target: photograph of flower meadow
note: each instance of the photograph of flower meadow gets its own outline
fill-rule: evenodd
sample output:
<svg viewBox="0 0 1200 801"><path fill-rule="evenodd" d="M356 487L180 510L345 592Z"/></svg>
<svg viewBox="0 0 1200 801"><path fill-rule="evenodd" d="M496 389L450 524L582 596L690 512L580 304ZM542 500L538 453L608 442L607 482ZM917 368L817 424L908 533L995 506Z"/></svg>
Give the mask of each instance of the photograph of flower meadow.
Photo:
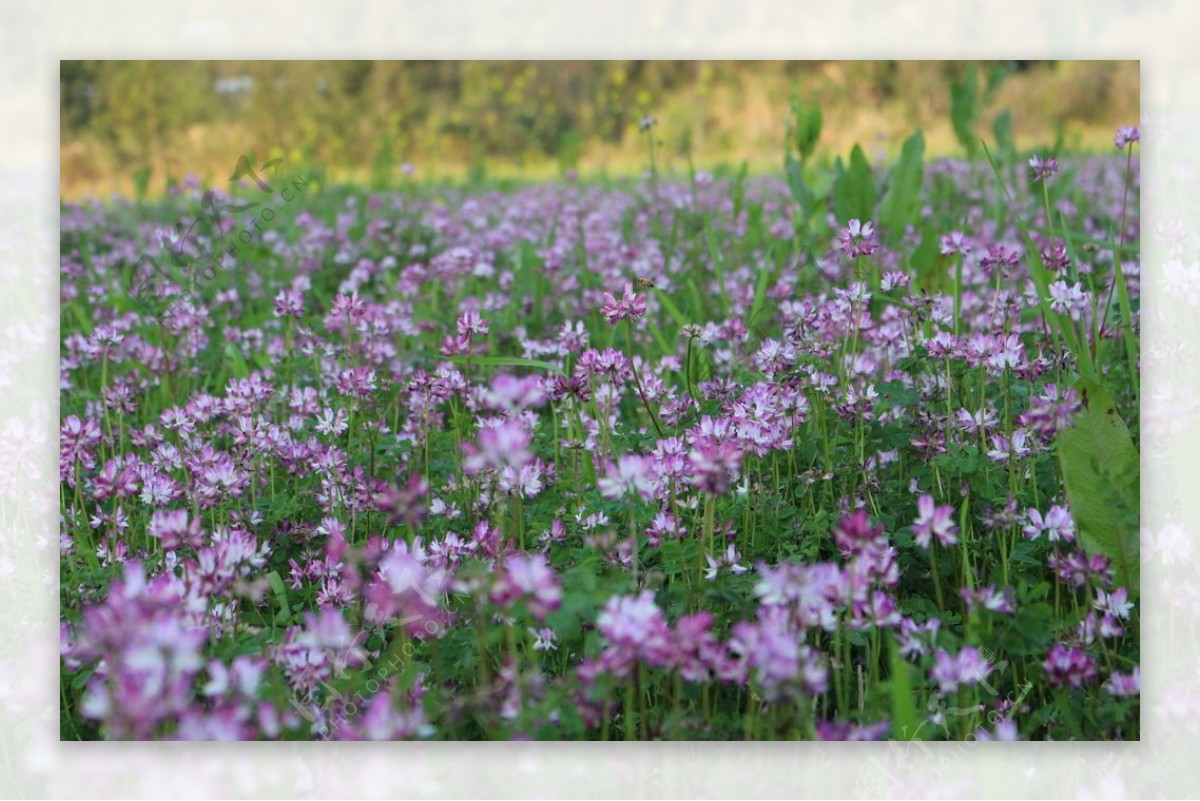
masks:
<svg viewBox="0 0 1200 801"><path fill-rule="evenodd" d="M60 737L64 740L1137 740L1139 736L1139 74L1137 62L172 62L61 61Z"/></svg>

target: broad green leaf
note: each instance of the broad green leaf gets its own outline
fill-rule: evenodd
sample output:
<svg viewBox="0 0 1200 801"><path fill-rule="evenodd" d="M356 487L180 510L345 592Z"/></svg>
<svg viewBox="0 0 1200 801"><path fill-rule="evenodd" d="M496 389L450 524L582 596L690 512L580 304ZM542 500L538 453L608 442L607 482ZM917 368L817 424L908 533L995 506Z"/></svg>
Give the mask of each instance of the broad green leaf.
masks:
<svg viewBox="0 0 1200 801"><path fill-rule="evenodd" d="M805 180L801 163L789 152L785 154L785 173L792 196L801 210L802 216L807 216L812 200L812 193Z"/></svg>
<svg viewBox="0 0 1200 801"><path fill-rule="evenodd" d="M823 127L823 113L821 109L817 104L809 109L808 120L808 139L805 146L802 151L806 159L810 157L813 153Z"/></svg>
<svg viewBox="0 0 1200 801"><path fill-rule="evenodd" d="M899 740L914 740L920 727L920 722L916 704L913 696L909 673L909 666L902 657L894 637L888 636L891 676L889 682L891 697L891 724L893 735Z"/></svg>
<svg viewBox="0 0 1200 801"><path fill-rule="evenodd" d="M972 62L968 67L967 72L962 81L951 83L951 122L956 136L967 152L968 156L975 155L976 143L974 132L979 113L979 106L976 65Z"/></svg>
<svg viewBox="0 0 1200 801"><path fill-rule="evenodd" d="M801 160L806 162L812 155L821 132L823 121L822 111L818 104L808 108L800 100L793 100L792 109L791 134L796 151L800 156Z"/></svg>
<svg viewBox="0 0 1200 801"><path fill-rule="evenodd" d="M1012 123L1012 116L1010 111L1006 110L997 116L993 122L992 130L997 143L997 150L1005 159L1011 161L1015 150L1015 140Z"/></svg>
<svg viewBox="0 0 1200 801"><path fill-rule="evenodd" d="M838 221L844 224L851 219L871 221L876 204L877 193L871 168L860 145L855 145L851 153L848 167L838 178L833 187L835 211Z"/></svg>
<svg viewBox="0 0 1200 801"><path fill-rule="evenodd" d="M916 219L921 207L921 191L923 179L923 157L925 144L922 132L918 130L905 141L900 157L891 173L889 187L880 207L879 221L891 242L895 243L903 236L906 226Z"/></svg>
<svg viewBox="0 0 1200 801"><path fill-rule="evenodd" d="M939 233L935 226L927 222L923 225L921 241L910 257L910 265L914 271L915 285L931 292L941 291L948 279L943 268L939 273L939 267L945 266L939 250Z"/></svg>
<svg viewBox="0 0 1200 801"><path fill-rule="evenodd" d="M1127 588L1132 596L1138 595L1140 562L1137 517L1139 509L1139 455L1129 431L1117 412L1113 397L1102 385L1081 379L1075 386L1083 405L1073 427L1058 433L1058 449L1068 501L1076 522L1080 544L1090 554L1102 554L1112 561L1118 584Z"/></svg>
<svg viewBox="0 0 1200 801"><path fill-rule="evenodd" d="M985 92L984 97L989 100L992 98L1012 72L1012 68L1005 64L994 64L987 71Z"/></svg>
<svg viewBox="0 0 1200 801"><path fill-rule="evenodd" d="M290 609L287 598L286 588L278 572L272 570L267 576L267 580L275 595L279 606L279 611L277 615L277 620L286 621L290 618Z"/></svg>

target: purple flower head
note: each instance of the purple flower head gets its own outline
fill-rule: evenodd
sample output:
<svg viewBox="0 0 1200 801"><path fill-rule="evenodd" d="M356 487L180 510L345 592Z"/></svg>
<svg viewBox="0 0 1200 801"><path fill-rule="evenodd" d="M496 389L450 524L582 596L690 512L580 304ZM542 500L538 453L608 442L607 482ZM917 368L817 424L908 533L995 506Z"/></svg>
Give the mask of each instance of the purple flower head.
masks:
<svg viewBox="0 0 1200 801"><path fill-rule="evenodd" d="M385 514L390 524L395 525L402 522L416 529L424 520L427 513L425 499L429 492L429 483L420 475L415 473L401 486L389 486L374 496L375 508Z"/></svg>
<svg viewBox="0 0 1200 801"><path fill-rule="evenodd" d="M881 292L888 292L896 288L903 288L908 286L910 282L910 277L905 273L901 271L888 271L882 277L880 287Z"/></svg>
<svg viewBox="0 0 1200 801"><path fill-rule="evenodd" d="M654 602L654 591L644 589L638 596L615 596L609 599L597 619L597 627L606 639L607 645L601 659L604 669L618 676L626 676L635 661L641 660L662 666L672 662L675 652L673 638L661 611Z"/></svg>
<svg viewBox="0 0 1200 801"><path fill-rule="evenodd" d="M758 622L741 621L733 626L729 646L731 652L742 659L745 667L753 673L753 678L771 700L783 697L787 689L801 689L811 694L818 694L827 690L828 670L820 661L816 652L808 646L800 643L800 633L791 629L787 621L787 615L767 609L761 609Z"/></svg>
<svg viewBox="0 0 1200 801"><path fill-rule="evenodd" d="M646 457L630 454L622 454L616 465L610 462L606 464L605 475L598 480L598 488L605 497L616 500L637 496L647 501L654 497L658 485L656 460L652 457Z"/></svg>
<svg viewBox="0 0 1200 801"><path fill-rule="evenodd" d="M647 310L645 295L634 293L632 284L626 283L623 296L618 300L610 293L603 293L604 303L600 310L602 314L609 323L615 323L625 319L634 320L646 314Z"/></svg>
<svg viewBox="0 0 1200 801"><path fill-rule="evenodd" d="M918 517L911 527L918 545L927 550L930 546L932 537L936 537L943 546L950 546L956 544L958 527L953 521L953 507L948 505L938 506L931 495L925 494L918 499Z"/></svg>
<svg viewBox="0 0 1200 801"><path fill-rule="evenodd" d="M1056 384L1047 384L1042 393L1031 398L1029 409L1021 417L1019 423L1044 436L1051 437L1060 431L1070 428L1081 407L1077 394L1070 388L1060 389Z"/></svg>
<svg viewBox="0 0 1200 801"><path fill-rule="evenodd" d="M411 636L423 638L442 636L447 616L440 608L440 597L449 588L449 579L444 570L431 569L422 563L422 552L409 549L403 541L397 541L383 554L374 581L362 592L365 600L364 618L374 623L383 623L398 617Z"/></svg>
<svg viewBox="0 0 1200 801"><path fill-rule="evenodd" d="M1109 680L1105 685L1105 689L1113 696L1132 696L1140 694L1140 666L1135 666L1130 674L1112 673Z"/></svg>
<svg viewBox="0 0 1200 801"><path fill-rule="evenodd" d="M1018 729L1016 722L1010 718L1005 717L996 721L993 731L989 731L982 727L978 728L975 733L975 737L976 741L1015 741L1019 740Z"/></svg>
<svg viewBox="0 0 1200 801"><path fill-rule="evenodd" d="M832 531L834 542L845 557L861 554L887 539L882 525L872 527L868 513L865 509L858 509L841 519Z"/></svg>
<svg viewBox="0 0 1200 801"><path fill-rule="evenodd" d="M878 244L874 237L874 228L871 222L862 222L857 219L851 219L845 228L840 229L837 234L836 245L840 250L851 258L857 258L873 254L878 248Z"/></svg>
<svg viewBox="0 0 1200 801"><path fill-rule="evenodd" d="M539 407L545 403L547 395L544 380L536 376L519 377L503 374L493 379L490 389L483 395L483 402L487 407L514 417L523 410Z"/></svg>
<svg viewBox="0 0 1200 801"><path fill-rule="evenodd" d="M504 606L510 606L518 600L525 600L532 615L540 621L544 621L547 614L558 608L562 598L562 590L551 567L542 554L514 555L507 557L504 564L504 572L493 591L493 601Z"/></svg>
<svg viewBox="0 0 1200 801"><path fill-rule="evenodd" d="M182 581L169 573L148 581L141 563L126 562L123 580L114 583L104 603L84 608L78 642L71 655L82 661L100 660L96 672L87 685L79 708L84 717L103 723L110 737L149 739L158 726L177 718L190 707L194 680L204 665L203 650L208 632L190 611L197 599L188 597Z"/></svg>
<svg viewBox="0 0 1200 801"><path fill-rule="evenodd" d="M911 619L903 618L900 622L897 634L901 655L910 659L928 654L931 649L941 625L941 621L934 617L923 623L916 623Z"/></svg>
<svg viewBox="0 0 1200 801"><path fill-rule="evenodd" d="M1046 246L1041 249L1041 256L1043 261L1048 269L1054 272L1061 272L1069 266L1070 262L1070 257L1066 245L1063 241L1059 240L1052 246Z"/></svg>
<svg viewBox="0 0 1200 801"><path fill-rule="evenodd" d="M1056 158L1052 156L1043 157L1038 155L1033 155L1028 162L1030 178L1034 183L1038 183L1047 180L1059 171L1059 164Z"/></svg>
<svg viewBox="0 0 1200 801"><path fill-rule="evenodd" d="M1094 611L1089 611L1076 628L1076 635L1080 643L1085 646L1095 643L1097 639L1112 639L1122 636L1125 631L1118 617L1106 612L1102 616L1098 616Z"/></svg>
<svg viewBox="0 0 1200 801"><path fill-rule="evenodd" d="M971 239L959 231L954 231L942 236L939 241L939 251L943 256L954 255L964 255L968 253L972 246Z"/></svg>
<svg viewBox="0 0 1200 801"><path fill-rule="evenodd" d="M1043 667L1048 675L1052 687L1065 685L1078 688L1097 679L1097 670L1094 661L1078 647L1069 647L1058 642L1051 649L1043 663Z"/></svg>
<svg viewBox="0 0 1200 801"><path fill-rule="evenodd" d="M503 539L503 535L500 529L491 525L485 520L477 523L472 533L471 545L485 555L494 556L499 552Z"/></svg>
<svg viewBox="0 0 1200 801"><path fill-rule="evenodd" d="M468 340L487 337L489 332L489 323L480 316L476 311L468 310L457 319L457 333L460 338Z"/></svg>
<svg viewBox="0 0 1200 801"><path fill-rule="evenodd" d="M961 594L967 605L969 611L973 612L982 609L1003 614L1013 614L1015 610L1015 593L1012 587L1006 587L1003 591L997 592L993 586L989 585L973 590L968 587L961 588Z"/></svg>
<svg viewBox="0 0 1200 801"><path fill-rule="evenodd" d="M483 471L511 467L519 469L529 463L533 458L528 449L532 438L524 425L514 420L507 420L495 426L482 429L476 439L476 444L463 443L461 447L464 454L463 471L468 475L474 475Z"/></svg>
<svg viewBox="0 0 1200 801"><path fill-rule="evenodd" d="M731 442L701 442L689 452L689 458L692 483L703 492L713 495L726 493L739 476L743 453Z"/></svg>
<svg viewBox="0 0 1200 801"><path fill-rule="evenodd" d="M705 609L691 615L684 615L677 620L673 634L674 660L684 680L696 682L709 681L714 670L719 670L725 660L726 653L724 647L720 645L711 630L713 623L713 615Z"/></svg>
<svg viewBox="0 0 1200 801"><path fill-rule="evenodd" d="M339 393L345 396L364 400L377 390L376 382L377 378L375 371L368 367L362 366L344 370L337 375L336 383Z"/></svg>
<svg viewBox="0 0 1200 801"><path fill-rule="evenodd" d="M339 294L335 297L325 321L326 328L332 332L339 333L349 330L366 318L367 312L365 305L355 292L351 295Z"/></svg>
<svg viewBox="0 0 1200 801"><path fill-rule="evenodd" d="M1114 137L1114 144L1117 149L1121 150L1133 144L1140 142L1140 128L1136 126L1120 126Z"/></svg>
<svg viewBox="0 0 1200 801"><path fill-rule="evenodd" d="M1067 585L1077 589L1084 587L1091 580L1096 580L1103 584L1111 583L1113 574L1110 560L1100 554L1089 556L1080 551L1072 551L1066 554L1051 554L1047 559L1048 566L1058 574L1059 579Z"/></svg>
<svg viewBox="0 0 1200 801"><path fill-rule="evenodd" d="M304 302L303 293L296 290L281 290L277 295L274 302L274 313L276 317L289 317L300 320L304 315Z"/></svg>
<svg viewBox="0 0 1200 801"><path fill-rule="evenodd" d="M705 574L705 580L714 581L722 568L728 568L729 572L735 575L742 575L749 569L740 563L741 557L734 544L730 543L722 557L715 558L710 554L705 553L705 559L708 565L708 569Z"/></svg>
<svg viewBox="0 0 1200 801"><path fill-rule="evenodd" d="M597 627L610 643L633 647L640 647L666 631L666 625L661 611L654 602L655 593L651 590L643 590L638 596L615 596L609 599L597 619Z"/></svg>
<svg viewBox="0 0 1200 801"><path fill-rule="evenodd" d="M1038 509L1029 509L1027 513L1029 522L1024 528L1025 537L1036 538L1045 533L1050 542L1072 542L1075 538L1075 523L1069 511L1065 506L1053 505L1044 517Z"/></svg>
<svg viewBox="0 0 1200 801"><path fill-rule="evenodd" d="M1070 284L1063 280L1057 280L1048 287L1051 298L1050 306L1053 311L1070 316L1072 320L1079 320L1082 314L1089 309L1088 297L1081 284L1077 282Z"/></svg>
<svg viewBox="0 0 1200 801"><path fill-rule="evenodd" d="M865 725L855 724L849 721L828 721L822 720L817 722L816 729L818 739L822 741L881 741L888 732L891 723L886 721Z"/></svg>
<svg viewBox="0 0 1200 801"><path fill-rule="evenodd" d="M979 260L980 266L986 270L998 270L1002 276L1008 275L1020 262L1020 253L1017 249L1001 244L993 244L988 246L986 253Z"/></svg>
<svg viewBox="0 0 1200 801"><path fill-rule="evenodd" d="M868 598L854 601L851 606L852 619L848 623L848 627L855 630L867 627L887 628L898 627L903 619L894 597L886 592L879 590L872 590Z"/></svg>
<svg viewBox="0 0 1200 801"><path fill-rule="evenodd" d="M577 368L589 373L608 375L615 381L622 382L631 376L629 359L618 350L609 348L601 352L591 348L581 355L577 364Z"/></svg>
<svg viewBox="0 0 1200 801"><path fill-rule="evenodd" d="M957 655L952 656L940 648L935 655L935 662L930 675L939 685L941 692L948 693L955 691L959 685L972 686L984 680L991 671L991 664L984 659L978 648L968 646L963 648Z"/></svg>
<svg viewBox="0 0 1200 801"><path fill-rule="evenodd" d="M190 521L187 510L157 510L151 517L147 533L160 541L164 550L175 550L182 546L201 547L201 533L198 518Z"/></svg>
<svg viewBox="0 0 1200 801"><path fill-rule="evenodd" d="M1122 620L1128 619L1133 608L1133 604L1129 601L1127 589L1121 587L1108 594L1101 588L1096 589L1096 599L1093 605L1095 609Z"/></svg>
<svg viewBox="0 0 1200 801"><path fill-rule="evenodd" d="M592 393L586 378L578 375L568 376L555 376L551 392L552 400L559 401L572 396L585 403L591 399Z"/></svg>

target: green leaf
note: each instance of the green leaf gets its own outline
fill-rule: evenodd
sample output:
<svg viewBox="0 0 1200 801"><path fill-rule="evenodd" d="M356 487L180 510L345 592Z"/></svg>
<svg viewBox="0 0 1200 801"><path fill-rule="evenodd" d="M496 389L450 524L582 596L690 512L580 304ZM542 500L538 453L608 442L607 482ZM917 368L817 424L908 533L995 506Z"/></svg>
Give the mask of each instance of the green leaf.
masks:
<svg viewBox="0 0 1200 801"><path fill-rule="evenodd" d="M144 165L133 171L133 176L137 201L140 203L146 199L153 172L152 168L148 165Z"/></svg>
<svg viewBox="0 0 1200 801"><path fill-rule="evenodd" d="M686 319L669 295L657 287L654 291L656 296L660 303L667 311L680 328L687 324Z"/></svg>
<svg viewBox="0 0 1200 801"><path fill-rule="evenodd" d="M791 136L796 150L802 161L807 161L813 154L822 129L823 119L821 108L815 104L811 107L806 107L802 101L797 99L792 102Z"/></svg>
<svg viewBox="0 0 1200 801"><path fill-rule="evenodd" d="M281 621L286 621L290 616L290 609L284 584L278 572L273 570L267 576L267 580L275 595L280 609L279 614Z"/></svg>
<svg viewBox="0 0 1200 801"><path fill-rule="evenodd" d="M1010 111L1006 110L997 116L993 122L992 130L997 143L997 151L1007 160L1011 160L1015 152L1015 138L1012 123L1012 116Z"/></svg>
<svg viewBox="0 0 1200 801"><path fill-rule="evenodd" d="M764 268L760 268L756 282L754 298L747 328L751 328L757 321L757 319L764 306L766 298L766 289L772 275L772 271Z"/></svg>
<svg viewBox="0 0 1200 801"><path fill-rule="evenodd" d="M891 242L897 242L903 236L906 226L915 220L921 207L921 190L923 179L923 157L925 144L922 132L918 130L905 141L900 157L892 171L888 190L883 199L879 215L879 222L886 231Z"/></svg>
<svg viewBox="0 0 1200 801"><path fill-rule="evenodd" d="M787 181L793 198L801 210L801 217L807 217L812 201L812 193L804 177L802 164L789 152L785 154L784 164Z"/></svg>
<svg viewBox="0 0 1200 801"><path fill-rule="evenodd" d="M938 269L942 262L939 249L939 232L935 226L927 222L922 229L922 238L917 248L912 252L909 261L915 277L916 286L931 292L941 291L948 280L944 269Z"/></svg>
<svg viewBox="0 0 1200 801"><path fill-rule="evenodd" d="M1086 243L1109 250L1115 250L1119 248L1121 253L1131 255L1139 253L1141 248L1137 242L1126 242L1123 246L1118 242L1111 239L1104 239L1085 235L1081 232L1071 230L1064 225L1056 227L1040 226L1030 226L1028 230L1050 237L1061 234L1072 241L1078 243Z"/></svg>
<svg viewBox="0 0 1200 801"><path fill-rule="evenodd" d="M1080 380L1075 387L1084 405L1073 427L1058 433L1058 449L1069 505L1076 522L1080 543L1089 554L1102 554L1112 561L1118 584L1127 588L1132 596L1138 595L1140 570L1139 531L1136 522L1139 506L1139 454L1128 429L1117 412L1114 397L1102 386L1089 380Z"/></svg>
<svg viewBox="0 0 1200 801"><path fill-rule="evenodd" d="M1080 344L1072 323L1066 315L1053 311L1050 306L1049 293L1051 274L1039 256L1028 260L1030 278L1034 282L1037 293L1039 308L1047 324L1056 346L1061 340L1066 342L1070 350L1079 357L1079 368L1082 375L1090 379L1095 376L1095 370L1092 360L1090 349L1086 347L1080 349ZM982 147L988 162L1002 190L1010 203L1015 202L1011 193L1001 174L1000 169L987 144L983 142ZM1039 252L1024 222L1017 216L1014 220L1026 239L1031 254Z"/></svg>
<svg viewBox="0 0 1200 801"><path fill-rule="evenodd" d="M469 362L472 365L526 367L544 369L562 375L563 371L560 367L552 363L540 360L515 357L502 357L498 356L476 357L469 358L460 356L447 357L449 361L465 364Z"/></svg>
<svg viewBox="0 0 1200 801"><path fill-rule="evenodd" d="M893 733L898 740L912 740L916 737L920 724L917 708L912 691L909 673L909 667L901 655L894 637L888 637L890 657L891 675L889 682L891 697L891 724Z"/></svg>
<svg viewBox="0 0 1200 801"><path fill-rule="evenodd" d="M523 240L514 251L513 258L514 264L513 279L509 294L518 302L510 304L507 311L508 324L510 328L517 324L517 315L525 297L530 297L534 300L532 324L539 327L541 323L541 282L542 260L538 257L533 243Z"/></svg>
<svg viewBox="0 0 1200 801"><path fill-rule="evenodd" d="M991 99L999 89L1012 72L1012 67L1004 64L995 64L988 69L986 80L986 85L984 95L985 99Z"/></svg>
<svg viewBox="0 0 1200 801"><path fill-rule="evenodd" d="M823 112L819 106L815 105L809 109L808 122L808 140L807 145L803 150L806 159L811 156L814 150L821 133L823 125Z"/></svg>
<svg viewBox="0 0 1200 801"><path fill-rule="evenodd" d="M968 67L967 72L962 81L951 83L951 122L956 136L967 152L968 156L974 155L976 148L974 130L979 114L979 106L976 65L972 62Z"/></svg>
<svg viewBox="0 0 1200 801"><path fill-rule="evenodd" d="M234 343L231 342L226 344L224 351L227 358L231 364L231 371L234 377L239 379L243 379L249 376L250 371L245 359L237 348Z"/></svg>
<svg viewBox="0 0 1200 801"><path fill-rule="evenodd" d="M871 168L860 145L855 145L851 153L849 165L836 180L833 188L835 211L838 221L844 224L851 219L858 219L865 222L872 219L877 199L877 193Z"/></svg>

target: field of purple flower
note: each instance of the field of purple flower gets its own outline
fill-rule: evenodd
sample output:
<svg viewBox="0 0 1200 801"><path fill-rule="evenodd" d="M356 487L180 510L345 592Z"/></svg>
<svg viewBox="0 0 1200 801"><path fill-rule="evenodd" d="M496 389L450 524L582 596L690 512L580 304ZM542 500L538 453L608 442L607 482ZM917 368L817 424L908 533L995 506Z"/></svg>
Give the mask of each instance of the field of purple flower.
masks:
<svg viewBox="0 0 1200 801"><path fill-rule="evenodd" d="M183 184L160 202L63 205L61 220L61 734L64 739L1137 739L1139 735L1138 472L1139 167L1136 129L1121 129L1112 157L1022 156L1009 146L976 161L926 160L918 133L888 170L870 166L860 149L828 170L809 164L816 135L800 111L780 177L695 173L680 181L659 174L652 143L645 180L460 189L413 186L392 193L333 186L258 152L240 162L231 191Z"/></svg>

